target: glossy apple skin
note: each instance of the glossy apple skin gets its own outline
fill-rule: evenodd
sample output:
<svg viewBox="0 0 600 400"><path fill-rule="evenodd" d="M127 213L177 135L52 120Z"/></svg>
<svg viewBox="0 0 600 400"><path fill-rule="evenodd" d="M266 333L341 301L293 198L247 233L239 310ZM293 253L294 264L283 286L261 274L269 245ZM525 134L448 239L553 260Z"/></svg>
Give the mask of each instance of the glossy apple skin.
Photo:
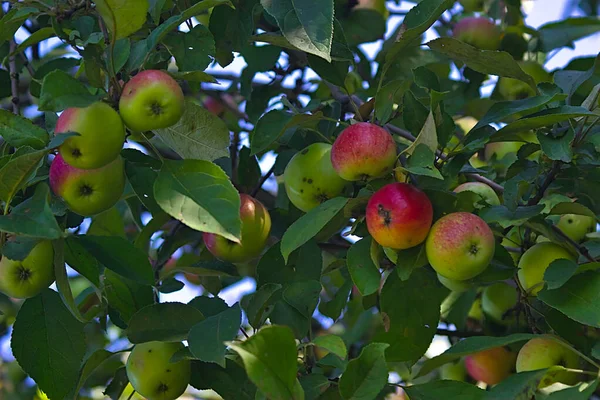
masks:
<svg viewBox="0 0 600 400"><path fill-rule="evenodd" d="M173 125L179 121L184 112L184 95L178 83L167 73L159 70L147 70L139 73L126 83L119 102L119 111L124 122L132 131L141 132L165 128Z"/></svg>
<svg viewBox="0 0 600 400"><path fill-rule="evenodd" d="M513 371L515 364L516 354L504 347L496 347L473 354L469 355L465 358L465 366L468 373L474 380L483 382L489 385L495 385L507 378Z"/></svg>
<svg viewBox="0 0 600 400"><path fill-rule="evenodd" d="M499 48L501 40L501 34L499 29L494 22L487 18L483 17L468 17L460 20L455 26L453 30L453 36L457 39L481 50L496 50Z"/></svg>
<svg viewBox="0 0 600 400"><path fill-rule="evenodd" d="M596 232L597 224L595 219L587 216L572 214L563 214L560 218L556 226L571 239L576 242L580 242L584 240L586 236L586 234Z"/></svg>
<svg viewBox="0 0 600 400"><path fill-rule="evenodd" d="M53 283L55 279L53 259L54 255L52 244L50 241L42 241L33 248L28 256L23 261L11 260L4 255L0 261L0 291L10 297L15 298L24 299L34 297Z"/></svg>
<svg viewBox="0 0 600 400"><path fill-rule="evenodd" d="M410 248L418 245L425 241L433 220L433 209L430 201L425 193L410 184L402 183L392 183L383 187L372 195L367 205L366 212L366 221L368 230L372 237L382 246L398 250Z"/></svg>
<svg viewBox="0 0 600 400"><path fill-rule="evenodd" d="M535 338L528 341L519 351L516 363L516 372L524 372L547 368L557 365L572 369L579 369L579 356L554 340L547 338ZM579 380L579 374L564 371L560 372L548 372L542 379L538 387L542 388L548 386L554 383L559 382L570 385L576 384Z"/></svg>
<svg viewBox="0 0 600 400"><path fill-rule="evenodd" d="M286 167L284 174L284 184L289 200L299 209L306 212L326 201L332 198L339 196L348 182L341 178L334 169L331 162L331 145L326 143L314 143L294 155Z"/></svg>
<svg viewBox="0 0 600 400"><path fill-rule="evenodd" d="M136 345L130 354L126 364L127 375L134 389L141 395L150 400L175 400L184 393L189 383L191 374L191 364L189 360L185 360L174 363L169 362L174 353L184 348L183 343L148 342Z"/></svg>
<svg viewBox="0 0 600 400"><path fill-rule="evenodd" d="M509 325L515 322L515 313L514 312L507 315L508 311L514 309L518 302L518 292L516 288L503 282L499 282L492 285L485 287L482 294L482 310L490 319L499 324L505 325Z"/></svg>
<svg viewBox="0 0 600 400"><path fill-rule="evenodd" d="M211 233L203 233L203 237L206 247L216 258L233 263L247 262L259 256L265 247L270 234L271 224L271 219L268 211L262 203L248 195L244 194L240 194L240 216L242 223L242 234L240 243L236 243L221 236Z"/></svg>
<svg viewBox="0 0 600 400"><path fill-rule="evenodd" d="M512 78L501 77L498 82L498 91L506 100L513 100L524 99L535 95L535 92L529 85L522 81ZM545 70L543 66L534 61L520 61L519 65L523 71L531 76L535 80L536 85L543 82L552 82L552 76L549 72Z"/></svg>
<svg viewBox="0 0 600 400"><path fill-rule="evenodd" d="M469 13L483 10L485 1L483 0L459 0L459 2L462 6L465 12Z"/></svg>
<svg viewBox="0 0 600 400"><path fill-rule="evenodd" d="M374 124L362 122L352 125L342 131L335 141L331 150L331 160L333 167L341 178L350 181L368 180L374 178L381 177L393 170L397 155L396 144L388 131Z"/></svg>
<svg viewBox="0 0 600 400"><path fill-rule="evenodd" d="M61 197L72 211L83 216L90 216L100 213L109 209L120 199L124 189L125 183L124 160L119 156L106 166L97 169L89 170L78 169L66 163L59 153L52 162L49 175L51 188L56 195Z"/></svg>
<svg viewBox="0 0 600 400"><path fill-rule="evenodd" d="M80 169L94 169L102 167L117 158L122 148L125 138L125 128L119 114L107 104L102 102L97 102L85 108L70 108L65 110L58 119L55 128L55 134L70 132L76 132L80 136L73 136L67 139L59 148L60 155L71 165Z"/></svg>
<svg viewBox="0 0 600 400"><path fill-rule="evenodd" d="M555 243L549 242L543 242L536 244L523 253L519 261L518 268L518 278L521 285L530 295L535 296L543 287L542 283L544 278L544 274L549 265L554 261L558 259L566 259L575 261L576 259L569 251Z"/></svg>
<svg viewBox="0 0 600 400"><path fill-rule="evenodd" d="M473 192L479 195L484 201L490 205L494 206L501 205L500 200L498 196L494 190L488 185L484 183L480 182L466 182L456 187L453 192L458 193L468 191Z"/></svg>
<svg viewBox="0 0 600 400"><path fill-rule="evenodd" d="M445 216L438 220L433 226L426 242L426 251L429 262L436 272L449 279L461 281L473 278L485 270L493 257L495 248L494 236L488 225L480 218L474 214L463 212L457 212Z"/></svg>

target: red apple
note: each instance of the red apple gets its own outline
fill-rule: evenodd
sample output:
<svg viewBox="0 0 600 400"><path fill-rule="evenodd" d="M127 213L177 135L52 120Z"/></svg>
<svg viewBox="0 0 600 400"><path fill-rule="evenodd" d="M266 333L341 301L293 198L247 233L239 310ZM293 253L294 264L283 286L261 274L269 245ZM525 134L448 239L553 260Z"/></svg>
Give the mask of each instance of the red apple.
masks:
<svg viewBox="0 0 600 400"><path fill-rule="evenodd" d="M469 375L475 380L483 382L489 385L494 385L500 382L509 376L512 372L515 366L516 354L504 347L498 347L486 350L470 355L465 358L465 366Z"/></svg>
<svg viewBox="0 0 600 400"><path fill-rule="evenodd" d="M455 26L453 30L453 36L457 39L479 49L486 50L496 50L499 48L501 40L501 33L499 29L492 20L484 17L468 17L460 20Z"/></svg>
<svg viewBox="0 0 600 400"><path fill-rule="evenodd" d="M213 97L207 96L203 102L204 107L210 112L217 116L220 116L225 110L225 109L221 103L216 100Z"/></svg>

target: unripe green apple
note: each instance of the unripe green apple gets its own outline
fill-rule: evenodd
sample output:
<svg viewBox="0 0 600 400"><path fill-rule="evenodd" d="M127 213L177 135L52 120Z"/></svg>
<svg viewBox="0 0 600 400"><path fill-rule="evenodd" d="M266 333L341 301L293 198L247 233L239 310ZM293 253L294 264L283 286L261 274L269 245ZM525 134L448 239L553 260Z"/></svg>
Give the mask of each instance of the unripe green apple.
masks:
<svg viewBox="0 0 600 400"><path fill-rule="evenodd" d="M584 240L587 233L591 233L596 231L597 225L596 220L592 217L574 214L563 214L560 218L556 226L567 236L575 242L580 242Z"/></svg>
<svg viewBox="0 0 600 400"><path fill-rule="evenodd" d="M494 236L488 225L479 217L473 214L464 212L456 212L445 216L438 220L432 227L426 242L426 252L429 263L440 275L453 280L463 281L475 277L486 269L493 257L495 248Z"/></svg>
<svg viewBox="0 0 600 400"><path fill-rule="evenodd" d="M514 313L507 315L509 311L514 309L518 302L518 292L516 288L504 282L499 282L485 288L482 294L482 311L492 320L503 325L508 325L514 322Z"/></svg>
<svg viewBox="0 0 600 400"><path fill-rule="evenodd" d="M372 237L382 246L398 250L410 248L418 245L425 240L431 227L433 216L433 209L431 203L426 194L414 186L404 183L393 183L385 186L373 194L369 200L366 210L366 221L368 230Z"/></svg>
<svg viewBox="0 0 600 400"><path fill-rule="evenodd" d="M489 385L495 385L507 378L513 371L515 364L516 355L505 347L496 347L473 354L469 355L465 358L465 365L468 373L474 380L483 382Z"/></svg>
<svg viewBox="0 0 600 400"><path fill-rule="evenodd" d="M443 276L438 273L437 276L440 283L448 289L455 292L464 292L472 288L473 285L468 281L462 281L454 280L447 278Z"/></svg>
<svg viewBox="0 0 600 400"><path fill-rule="evenodd" d="M554 261L558 259L566 259L574 261L576 260L575 256L559 245L551 242L544 242L536 244L523 253L519 261L518 268L518 278L522 288L534 297L543 288L544 274L549 265Z"/></svg>
<svg viewBox="0 0 600 400"><path fill-rule="evenodd" d="M483 320L483 316L482 301L481 297L477 297L474 301L468 313L468 318L470 318L477 321L481 321Z"/></svg>
<svg viewBox="0 0 600 400"><path fill-rule="evenodd" d="M287 195L294 206L305 212L332 198L339 196L348 182L341 178L334 169L331 162L331 150L332 146L326 143L314 143L299 152L291 159L286 167L284 174L284 183Z"/></svg>
<svg viewBox="0 0 600 400"><path fill-rule="evenodd" d="M440 368L440 379L444 380L465 381L466 377L466 370L463 359L458 361L445 364Z"/></svg>
<svg viewBox="0 0 600 400"><path fill-rule="evenodd" d="M259 256L265 247L270 234L271 224L271 220L269 212L261 202L245 194L240 194L240 216L242 224L242 228L241 243L234 242L222 236L211 233L203 233L203 239L207 249L216 257L224 261L235 263L247 262Z"/></svg>
<svg viewBox="0 0 600 400"><path fill-rule="evenodd" d="M363 122L354 124L345 129L336 139L331 150L331 160L333 167L341 178L350 181L367 180L384 176L392 170L396 161L397 155L396 145L390 133L378 125Z"/></svg>
<svg viewBox="0 0 600 400"><path fill-rule="evenodd" d="M80 136L73 136L67 139L59 148L60 155L71 165L79 169L93 169L102 167L117 158L122 148L125 138L125 129L119 114L107 104L102 102L97 102L85 108L68 108L58 118L55 129L55 134L70 132L76 132Z"/></svg>
<svg viewBox="0 0 600 400"><path fill-rule="evenodd" d="M459 0L459 2L462 6L464 10L464 12L469 13L470 13L483 10L485 4L485 0Z"/></svg>
<svg viewBox="0 0 600 400"><path fill-rule="evenodd" d="M171 357L178 351L184 348L183 343L150 342L135 345L126 363L127 375L134 389L141 395L150 400L175 400L184 393L189 383L191 374L191 364L189 360L184 360L174 363L170 363Z"/></svg>
<svg viewBox="0 0 600 400"><path fill-rule="evenodd" d="M455 26L453 30L453 36L457 39L481 50L496 50L499 48L501 41L501 33L499 29L492 20L484 17L467 17L460 20Z"/></svg>
<svg viewBox="0 0 600 400"><path fill-rule="evenodd" d="M10 297L23 299L34 297L44 289L48 288L55 280L54 267L54 253L51 241L42 241L34 247L26 258L23 261L11 260L4 255L0 261L0 291Z"/></svg>
<svg viewBox="0 0 600 400"><path fill-rule="evenodd" d="M516 154L521 147L526 143L522 142L494 142L486 145L485 150L485 159L490 160L495 157L496 160L500 161L504 159L507 155Z"/></svg>
<svg viewBox="0 0 600 400"><path fill-rule="evenodd" d="M124 122L131 130L140 132L169 127L178 122L184 111L184 95L178 83L167 73L159 70L147 70L139 73L126 83L119 102L119 111Z"/></svg>
<svg viewBox="0 0 600 400"><path fill-rule="evenodd" d="M476 194L488 204L493 206L500 205L500 200L498 196L494 190L488 185L484 183L480 182L466 182L456 187L453 192L458 193L466 191L477 193ZM474 205L478 206L477 201Z"/></svg>
<svg viewBox="0 0 600 400"><path fill-rule="evenodd" d="M498 82L498 91L506 100L513 100L524 99L529 97L535 95L535 91L526 83L517 79L504 77L501 77ZM543 66L534 61L523 61L519 62L521 69L532 77L536 84L536 85L543 82L552 82L552 75L545 70Z"/></svg>
<svg viewBox="0 0 600 400"><path fill-rule="evenodd" d="M519 352L516 363L516 369L517 373L553 367L554 366L560 366L571 369L578 369L580 360L578 355L566 347L554 340L549 338L533 338L524 345ZM579 380L579 374L566 371L555 372L550 370L542 379L539 385L539 389L545 387L557 382L572 385L576 384Z"/></svg>
<svg viewBox="0 0 600 400"><path fill-rule="evenodd" d="M59 153L54 159L51 165L49 175L51 188L55 194L61 197L72 211L83 216L91 216L107 210L113 206L120 199L124 189L125 183L124 160L119 156L112 162L101 168L84 170L76 168L66 163Z"/></svg>

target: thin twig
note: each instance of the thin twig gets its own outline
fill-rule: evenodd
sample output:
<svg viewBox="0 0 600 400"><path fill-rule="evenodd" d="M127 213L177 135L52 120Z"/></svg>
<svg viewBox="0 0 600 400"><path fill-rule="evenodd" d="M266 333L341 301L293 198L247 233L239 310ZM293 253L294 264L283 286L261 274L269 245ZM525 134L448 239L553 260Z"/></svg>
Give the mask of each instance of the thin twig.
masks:
<svg viewBox="0 0 600 400"><path fill-rule="evenodd" d="M19 75L17 69L16 63L15 54L13 54L16 50L17 46L13 37L9 43L9 53L13 55L9 56L9 71L11 83L11 93L12 97L11 101L12 103L13 113L18 115L20 113L19 106Z"/></svg>
<svg viewBox="0 0 600 400"><path fill-rule="evenodd" d="M436 331L436 335L464 338L478 336L483 336L483 334L479 332L465 331L455 331L444 329L439 329L439 327Z"/></svg>
<svg viewBox="0 0 600 400"><path fill-rule="evenodd" d="M251 194L252 197L256 197L257 194L264 184L274 172L275 164L275 162L272 167L262 176L257 185L252 191Z"/></svg>
<svg viewBox="0 0 600 400"><path fill-rule="evenodd" d="M529 206L535 205L539 203L539 202L543 197L545 193L548 188L552 183L556 177L560 170L561 166L561 161L554 161L550 170L546 176L544 180L540 185L535 196L530 199L527 204Z"/></svg>
<svg viewBox="0 0 600 400"><path fill-rule="evenodd" d="M551 228L554 232L570 244L577 249L577 251L585 257L588 261L592 262L596 262L596 260L592 257L587 248L586 248L575 241L568 236L559 228L555 225L552 225Z"/></svg>

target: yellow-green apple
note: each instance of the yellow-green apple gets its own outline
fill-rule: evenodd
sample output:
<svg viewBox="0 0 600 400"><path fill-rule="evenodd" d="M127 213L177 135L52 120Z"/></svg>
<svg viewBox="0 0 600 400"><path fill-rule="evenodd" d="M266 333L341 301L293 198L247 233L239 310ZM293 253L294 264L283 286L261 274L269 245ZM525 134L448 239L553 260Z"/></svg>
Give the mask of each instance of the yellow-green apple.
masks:
<svg viewBox="0 0 600 400"><path fill-rule="evenodd" d="M126 364L127 375L134 389L141 395L150 400L175 400L184 393L189 383L191 374L191 363L188 359L174 363L170 362L171 357L177 352L185 347L182 343L172 343L154 341L136 345L130 354Z"/></svg>
<svg viewBox="0 0 600 400"><path fill-rule="evenodd" d="M500 200L498 196L494 190L488 185L484 183L480 182L466 182L456 187L454 190L455 193L458 193L466 191L472 192L476 194L483 200L488 204L493 206L500 205ZM477 206L479 201L474 204Z"/></svg>
<svg viewBox="0 0 600 400"><path fill-rule="evenodd" d="M491 160L495 157L496 160L500 161L508 155L512 154L516 154L521 147L526 143L522 142L494 142L486 145L484 154L486 160Z"/></svg>
<svg viewBox="0 0 600 400"><path fill-rule="evenodd" d="M559 245L551 242L543 242L536 244L523 253L519 261L518 268L518 278L521 285L525 291L534 296L542 289L544 280L544 274L549 265L554 261L558 259L566 259L576 261L576 257L567 250Z"/></svg>
<svg viewBox="0 0 600 400"><path fill-rule="evenodd" d="M524 99L529 97L535 95L535 91L526 83L520 80L512 78L501 77L498 82L498 91L506 100L513 100ZM519 62L521 69L526 73L531 76L536 84L544 82L552 82L552 76L549 72L545 70L543 66L534 61L533 60Z"/></svg>
<svg viewBox="0 0 600 400"><path fill-rule="evenodd" d="M448 289L455 292L463 292L468 290L473 287L472 283L468 281L462 281L454 280L447 278L443 276L438 273L437 276L440 283Z"/></svg>
<svg viewBox="0 0 600 400"><path fill-rule="evenodd" d="M342 131L335 141L331 150L331 160L333 167L341 178L350 181L366 180L381 177L390 172L394 167L397 156L396 144L390 133L380 126L370 123L361 122L352 125Z"/></svg>
<svg viewBox="0 0 600 400"><path fill-rule="evenodd" d="M489 385L494 385L506 379L514 370L516 354L505 347L496 347L469 355L465 359L465 366L468 373L474 380L483 382Z"/></svg>
<svg viewBox="0 0 600 400"><path fill-rule="evenodd" d="M4 255L0 261L0 291L10 297L23 299L33 297L40 293L44 289L48 288L55 280L53 257L54 253L51 241L41 241L35 246L24 260L12 260Z"/></svg>
<svg viewBox="0 0 600 400"><path fill-rule="evenodd" d="M495 243L493 233L487 224L479 217L473 214L464 212L455 212L447 215L439 219L432 227L426 242L426 252L429 263L439 274L449 279L461 281L473 278L478 275L486 269L493 257L495 249Z"/></svg>
<svg viewBox="0 0 600 400"><path fill-rule="evenodd" d="M478 321L482 321L483 320L483 316L482 301L481 297L477 297L474 301L468 313L468 318Z"/></svg>
<svg viewBox="0 0 600 400"><path fill-rule="evenodd" d="M444 380L465 381L466 377L466 370L463 359L458 361L445 364L440 368L440 379Z"/></svg>
<svg viewBox="0 0 600 400"><path fill-rule="evenodd" d="M217 234L209 233L203 233L203 239L207 249L217 258L229 262L236 263L247 262L259 256L265 247L270 234L271 224L271 220L269 212L261 202L246 194L240 194L240 216L242 224L241 241L237 243Z"/></svg>
<svg viewBox="0 0 600 400"><path fill-rule="evenodd" d="M453 36L457 39L479 49L486 50L496 50L499 48L501 41L501 31L492 20L484 17L466 17L457 22L453 30Z"/></svg>
<svg viewBox="0 0 600 400"><path fill-rule="evenodd" d="M579 356L568 348L562 345L553 339L540 337L529 340L519 351L516 362L516 369L517 373L548 368L555 366L560 366L571 369L578 369L580 361ZM579 374L567 371L549 371L542 379L539 385L540 389L554 383L559 382L570 385L576 384L579 380Z"/></svg>
<svg viewBox="0 0 600 400"><path fill-rule="evenodd" d="M597 224L595 218L587 216L574 214L563 214L560 218L556 226L567 236L575 242L579 242L584 240L587 233L591 233L596 231Z"/></svg>
<svg viewBox="0 0 600 400"><path fill-rule="evenodd" d="M369 200L366 210L366 221L368 230L372 237L382 246L398 250L410 248L418 245L425 240L431 227L433 216L433 209L430 201L426 194L414 186L404 183L392 183L383 187L373 194Z"/></svg>
<svg viewBox="0 0 600 400"><path fill-rule="evenodd" d="M306 212L324 202L341 194L347 183L348 182L339 177L332 165L331 160L331 153L332 145L325 143L314 143L294 155L286 167L284 174L284 184L289 200L299 209Z"/></svg>
<svg viewBox="0 0 600 400"><path fill-rule="evenodd" d="M518 302L518 292L516 288L504 282L499 282L484 288L482 295L482 310L489 318L497 323L504 325L508 325L514 322L514 313L509 312L514 309Z"/></svg>
<svg viewBox="0 0 600 400"><path fill-rule="evenodd" d="M102 102L97 102L85 108L70 108L65 110L58 119L55 128L55 134L70 132L78 133L80 135L69 137L59 148L60 155L71 165L80 169L93 169L102 167L117 158L122 148L125 138L125 129L121 118L117 112L107 104Z"/></svg>
<svg viewBox="0 0 600 400"><path fill-rule="evenodd" d="M119 156L110 163L100 168L84 170L68 165L59 153L54 159L50 167L49 176L50 184L54 193L62 198L72 211L83 216L91 216L107 210L113 206L120 199L124 189L125 183L124 160Z"/></svg>
<svg viewBox="0 0 600 400"><path fill-rule="evenodd" d="M485 0L459 0L459 2L462 6L465 12L469 13L483 10L485 4Z"/></svg>
<svg viewBox="0 0 600 400"><path fill-rule="evenodd" d="M140 132L169 127L178 122L184 112L184 95L178 83L167 73L159 70L147 70L139 73L125 84L119 102L119 111L124 122L132 131Z"/></svg>

